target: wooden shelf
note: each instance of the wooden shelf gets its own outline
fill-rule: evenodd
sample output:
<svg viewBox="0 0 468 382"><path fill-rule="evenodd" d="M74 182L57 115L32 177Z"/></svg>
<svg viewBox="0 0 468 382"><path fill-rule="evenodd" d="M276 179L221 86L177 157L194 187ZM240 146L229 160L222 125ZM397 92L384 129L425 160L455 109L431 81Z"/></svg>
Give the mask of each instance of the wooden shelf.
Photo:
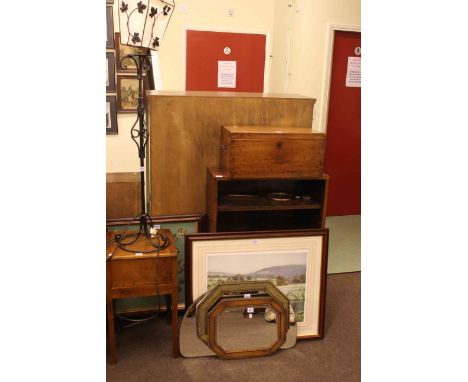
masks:
<svg viewBox="0 0 468 382"><path fill-rule="evenodd" d="M328 176L324 174L319 177L280 179L241 179L231 178L218 169L208 169L207 208L210 232L249 231L298 229L323 228L325 216L327 194ZM275 192L292 195L294 199L282 201L272 200L268 195ZM300 200L294 196L301 196Z"/></svg>
<svg viewBox="0 0 468 382"><path fill-rule="evenodd" d="M257 211L280 210L299 210L320 209L322 204L309 200L296 199L285 201L276 201L269 199L266 197L251 197L240 200L227 200L221 196L218 202L218 211Z"/></svg>

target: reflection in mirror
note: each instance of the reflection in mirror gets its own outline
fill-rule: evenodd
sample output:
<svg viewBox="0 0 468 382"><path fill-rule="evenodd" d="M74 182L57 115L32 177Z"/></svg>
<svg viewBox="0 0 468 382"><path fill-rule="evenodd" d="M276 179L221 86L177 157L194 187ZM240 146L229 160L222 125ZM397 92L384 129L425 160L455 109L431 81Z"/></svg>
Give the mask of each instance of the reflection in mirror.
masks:
<svg viewBox="0 0 468 382"><path fill-rule="evenodd" d="M244 308L242 307L225 309L216 319L216 328L217 344L227 352L241 351L247 349L253 349L262 350L271 348L274 343L278 341L278 326L275 322L266 320L264 315L266 307L274 314L278 315L277 310L268 305Z"/></svg>

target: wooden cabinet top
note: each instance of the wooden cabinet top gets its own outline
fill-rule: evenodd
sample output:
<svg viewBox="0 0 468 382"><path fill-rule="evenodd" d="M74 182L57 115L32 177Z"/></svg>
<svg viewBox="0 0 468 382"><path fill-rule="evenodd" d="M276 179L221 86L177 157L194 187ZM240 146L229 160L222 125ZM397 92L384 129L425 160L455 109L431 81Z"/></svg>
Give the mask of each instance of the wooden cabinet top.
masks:
<svg viewBox="0 0 468 382"><path fill-rule="evenodd" d="M140 182L140 173L136 172L120 172L118 173L106 173L106 183L127 183Z"/></svg>
<svg viewBox="0 0 468 382"><path fill-rule="evenodd" d="M117 260L158 258L158 252L146 253L139 255L132 252L128 252L118 248L115 242L112 242L106 246L106 256L108 257L110 253L114 252L112 257L112 261ZM177 251L175 245L175 240L170 230L168 229L162 229L157 231L168 238L170 242L168 247L159 252L159 257L177 257ZM136 243L132 245L132 248L143 251L152 249L153 248L147 241L147 240L144 236L138 239ZM106 241L107 243L114 238L117 233L123 234L123 232L114 231L106 233ZM131 233L135 231L127 231L126 234Z"/></svg>
<svg viewBox="0 0 468 382"><path fill-rule="evenodd" d="M231 125L233 126L223 126L223 132L228 134L233 138L243 138L241 139L250 138L276 138L301 139L311 139L318 138L323 139L326 135L322 133L313 132L311 128L303 127L292 127L270 126L255 126L251 125L243 126Z"/></svg>
<svg viewBox="0 0 468 382"><path fill-rule="evenodd" d="M310 97L305 96L297 94L268 93L261 93L239 92L225 92L203 91L166 91L148 90L146 93L147 96L167 96L171 97L175 96L196 97L210 97L245 98L271 98L294 99L306 99L311 100L315 103L316 100Z"/></svg>

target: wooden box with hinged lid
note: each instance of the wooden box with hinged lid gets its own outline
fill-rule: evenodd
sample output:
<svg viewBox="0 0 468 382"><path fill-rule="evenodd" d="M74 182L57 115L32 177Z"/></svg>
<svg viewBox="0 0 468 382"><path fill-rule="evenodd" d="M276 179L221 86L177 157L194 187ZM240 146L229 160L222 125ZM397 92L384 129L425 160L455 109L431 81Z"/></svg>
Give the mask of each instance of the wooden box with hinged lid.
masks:
<svg viewBox="0 0 468 382"><path fill-rule="evenodd" d="M277 178L310 177L321 176L323 172L323 162L325 146L325 134L312 132L311 128L297 127L251 126L223 126L222 131L221 158L221 168L232 178Z"/></svg>

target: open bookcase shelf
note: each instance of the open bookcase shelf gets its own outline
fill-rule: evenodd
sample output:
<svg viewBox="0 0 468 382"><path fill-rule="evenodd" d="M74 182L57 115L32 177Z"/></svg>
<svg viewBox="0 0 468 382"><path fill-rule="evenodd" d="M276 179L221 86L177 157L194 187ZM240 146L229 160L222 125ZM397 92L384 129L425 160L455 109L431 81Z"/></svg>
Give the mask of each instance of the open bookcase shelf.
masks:
<svg viewBox="0 0 468 382"><path fill-rule="evenodd" d="M257 231L269 230L319 228L324 226L328 177L327 175L311 178L277 179L232 179L221 170L211 169L208 172L208 187L207 200L209 227L210 232L220 232L253 230ZM271 193L281 193L286 196L286 200L273 200Z"/></svg>

